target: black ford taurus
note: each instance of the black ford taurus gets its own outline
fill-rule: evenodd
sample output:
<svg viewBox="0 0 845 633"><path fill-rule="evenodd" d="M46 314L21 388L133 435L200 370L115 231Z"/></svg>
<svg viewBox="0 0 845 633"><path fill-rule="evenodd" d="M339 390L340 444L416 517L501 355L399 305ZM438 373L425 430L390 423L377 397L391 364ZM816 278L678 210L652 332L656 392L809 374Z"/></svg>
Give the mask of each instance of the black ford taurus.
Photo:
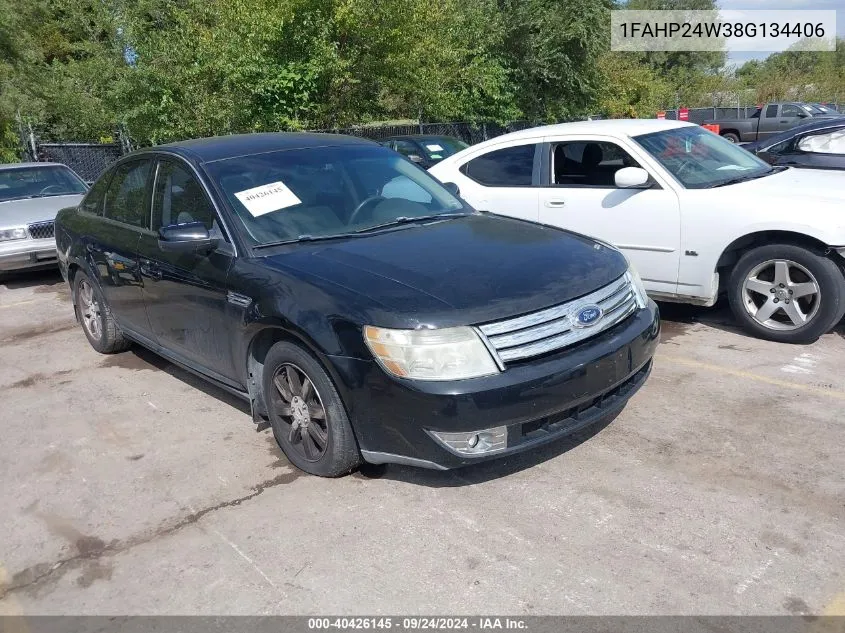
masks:
<svg viewBox="0 0 845 633"><path fill-rule="evenodd" d="M259 134L197 140L156 147L124 157L101 176L77 207L61 210L55 224L60 269L71 287L75 313L91 345L101 353L115 353L136 342L250 402L255 423L268 419L279 445L294 464L309 473L336 477L365 462L396 462L443 469L523 450L572 432L618 411L647 379L659 334L659 314L622 254L605 244L557 229L475 211L449 190L402 156L374 143L335 135Z"/></svg>

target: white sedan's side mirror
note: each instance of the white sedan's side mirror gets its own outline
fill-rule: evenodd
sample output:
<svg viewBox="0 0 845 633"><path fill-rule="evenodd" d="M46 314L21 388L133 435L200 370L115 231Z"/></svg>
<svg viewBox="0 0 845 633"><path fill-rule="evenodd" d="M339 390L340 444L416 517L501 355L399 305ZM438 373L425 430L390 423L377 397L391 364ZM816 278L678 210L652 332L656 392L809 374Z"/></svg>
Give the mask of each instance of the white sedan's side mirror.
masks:
<svg viewBox="0 0 845 633"><path fill-rule="evenodd" d="M647 171L638 167L626 167L616 171L614 177L617 188L648 188L649 175Z"/></svg>

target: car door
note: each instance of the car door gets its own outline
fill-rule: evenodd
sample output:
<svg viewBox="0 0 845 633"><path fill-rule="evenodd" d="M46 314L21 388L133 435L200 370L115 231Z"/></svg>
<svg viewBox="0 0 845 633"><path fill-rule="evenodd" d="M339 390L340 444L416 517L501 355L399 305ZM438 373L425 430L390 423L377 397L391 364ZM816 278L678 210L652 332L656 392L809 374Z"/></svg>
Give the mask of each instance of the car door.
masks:
<svg viewBox="0 0 845 633"><path fill-rule="evenodd" d="M520 140L492 146L471 155L458 166L459 174L454 177L459 188L461 196L475 208L479 210L535 221L538 219L538 190L534 185L538 182L539 166L539 148L540 144L538 140Z"/></svg>
<svg viewBox="0 0 845 633"><path fill-rule="evenodd" d="M101 210L102 216L93 229L89 238L88 249L104 297L115 319L122 328L143 334L149 332L149 325L143 303L140 269L137 253L139 239L149 222L148 183L152 170L152 159L144 158L123 162L115 168L106 188Z"/></svg>
<svg viewBox="0 0 845 633"><path fill-rule="evenodd" d="M779 115L781 106L777 104L768 104L762 112L759 121L757 138L762 139L769 137L782 131L788 126L781 124Z"/></svg>
<svg viewBox="0 0 845 633"><path fill-rule="evenodd" d="M539 221L605 240L621 249L638 270L648 291L676 294L680 259L680 208L678 196L645 160L635 158L636 149L623 144L622 140L593 135L589 136L559 136L546 138L541 157L541 183L539 189ZM641 167L650 173L650 187L645 189L626 189L617 187L614 180L616 171L625 167Z"/></svg>
<svg viewBox="0 0 845 633"><path fill-rule="evenodd" d="M237 374L233 364L231 347L232 325L242 313L228 302L227 276L235 255L235 250L207 192L191 167L175 158L158 160L152 191L152 231L142 236L139 245L140 264L143 280L143 298L155 342L183 362L199 368L220 380L226 379L236 387ZM158 245L158 232L162 227L201 221L212 235L220 239L218 247L209 254L164 252Z"/></svg>

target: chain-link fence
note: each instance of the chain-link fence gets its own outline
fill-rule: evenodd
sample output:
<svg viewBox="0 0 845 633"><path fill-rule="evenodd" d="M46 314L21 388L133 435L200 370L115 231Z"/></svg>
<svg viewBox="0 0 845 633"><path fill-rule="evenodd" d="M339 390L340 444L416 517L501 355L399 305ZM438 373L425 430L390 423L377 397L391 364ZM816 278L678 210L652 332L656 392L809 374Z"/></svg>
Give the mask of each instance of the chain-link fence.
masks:
<svg viewBox="0 0 845 633"><path fill-rule="evenodd" d="M102 143L82 142L64 142L54 138L42 140L32 127L21 125L20 136L23 159L29 161L47 161L67 164L87 182L93 182L112 162L133 149L128 133L119 128L115 142ZM322 132L343 134L376 140L394 136L426 134L459 138L470 145L511 132L544 124L536 121L516 121L504 125L492 122L480 123L457 122L390 124L316 130ZM723 118L748 118L757 110L756 106L693 108L689 108L689 122L701 124L708 120ZM667 110L664 117L669 120L678 120L678 110Z"/></svg>

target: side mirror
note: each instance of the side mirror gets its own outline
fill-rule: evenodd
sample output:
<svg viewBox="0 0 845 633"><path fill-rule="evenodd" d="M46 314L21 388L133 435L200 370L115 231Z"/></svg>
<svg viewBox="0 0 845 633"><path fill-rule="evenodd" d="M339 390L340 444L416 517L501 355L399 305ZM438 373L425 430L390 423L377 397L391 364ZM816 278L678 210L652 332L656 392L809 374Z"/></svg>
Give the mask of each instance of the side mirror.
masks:
<svg viewBox="0 0 845 633"><path fill-rule="evenodd" d="M625 167L616 171L614 177L615 183L618 188L650 188L648 171L638 167Z"/></svg>
<svg viewBox="0 0 845 633"><path fill-rule="evenodd" d="M210 237L207 229L203 223L198 222L179 224L162 227L159 231L159 237L158 244L160 249L165 252L206 254L217 248L219 239Z"/></svg>
<svg viewBox="0 0 845 633"><path fill-rule="evenodd" d="M458 185L453 182L447 182L443 184L444 188L451 194L457 197L461 194Z"/></svg>
<svg viewBox="0 0 845 633"><path fill-rule="evenodd" d="M425 160L422 157L416 154L410 154L411 155L408 155L409 160L410 160L415 163L421 163Z"/></svg>

